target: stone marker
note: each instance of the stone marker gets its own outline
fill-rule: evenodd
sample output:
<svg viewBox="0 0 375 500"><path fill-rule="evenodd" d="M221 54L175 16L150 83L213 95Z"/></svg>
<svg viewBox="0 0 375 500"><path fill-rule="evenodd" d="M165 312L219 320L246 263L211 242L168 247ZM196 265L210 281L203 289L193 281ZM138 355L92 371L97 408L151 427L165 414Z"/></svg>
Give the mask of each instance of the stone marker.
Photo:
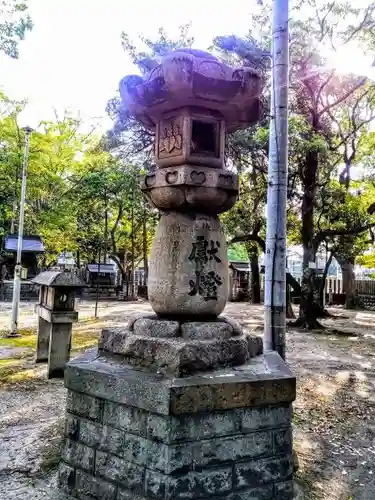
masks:
<svg viewBox="0 0 375 500"><path fill-rule="evenodd" d="M291 426L291 404L295 397L295 377L277 353L262 353L261 339L248 333L235 321L220 315L226 305L228 290L228 267L226 241L217 215L234 206L238 191L237 176L224 168L225 134L256 122L261 114L260 95L262 84L259 74L251 68L231 68L205 52L182 48L170 53L144 78L133 76L124 78L120 85L121 98L131 115L156 132L155 158L158 169L145 177L142 189L161 214L151 251L148 288L150 303L156 315L135 316L126 326L103 330L98 348L68 363L65 380L68 396L65 442L59 476L61 488L78 499L131 500L248 500L290 500L292 496L293 460Z"/></svg>
<svg viewBox="0 0 375 500"><path fill-rule="evenodd" d="M44 271L35 277L32 281L40 286L39 297L39 302L36 308L38 315L38 328L37 343L36 362L48 362L47 377L52 378L63 377L66 364L69 360L70 356L72 329L72 323L78 321L78 312L75 311L75 291L85 286L74 273L69 272L57 271Z"/></svg>

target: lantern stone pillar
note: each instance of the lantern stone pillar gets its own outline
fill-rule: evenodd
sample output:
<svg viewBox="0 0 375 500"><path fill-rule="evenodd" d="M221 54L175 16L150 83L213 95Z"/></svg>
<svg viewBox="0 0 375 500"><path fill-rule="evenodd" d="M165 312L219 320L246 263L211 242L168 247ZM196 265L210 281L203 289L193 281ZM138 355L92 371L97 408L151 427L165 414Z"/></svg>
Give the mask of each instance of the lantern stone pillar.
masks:
<svg viewBox="0 0 375 500"><path fill-rule="evenodd" d="M261 77L252 68L231 68L206 52L181 49L168 54L146 77L133 76L124 78L120 85L121 97L130 114L155 132L155 161L158 169L146 175L141 188L161 214L150 255L148 291L154 314L135 316L127 325L102 330L99 347L68 363L65 381L68 392L66 436L59 476L60 486L77 499L134 500L168 500L197 499L244 500L249 498L291 500L293 466L291 424L291 404L295 397L295 377L277 353L262 353L262 340L222 313L228 297L228 266L226 242L218 215L234 206L238 192L238 176L224 168L226 134L257 122L261 112Z"/></svg>

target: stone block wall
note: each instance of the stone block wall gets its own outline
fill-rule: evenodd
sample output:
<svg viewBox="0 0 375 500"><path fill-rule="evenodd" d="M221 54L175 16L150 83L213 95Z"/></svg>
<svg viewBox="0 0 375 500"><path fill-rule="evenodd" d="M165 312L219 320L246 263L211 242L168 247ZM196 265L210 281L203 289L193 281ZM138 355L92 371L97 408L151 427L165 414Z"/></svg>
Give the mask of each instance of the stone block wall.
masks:
<svg viewBox="0 0 375 500"><path fill-rule="evenodd" d="M20 300L23 301L32 301L37 300L39 293L39 286L34 283L30 281L21 281ZM0 295L0 299L7 302L11 302L13 297L13 281L6 281L1 284Z"/></svg>
<svg viewBox="0 0 375 500"><path fill-rule="evenodd" d="M186 500L190 499L215 500L290 500L292 496L292 479L293 469L291 423L291 407L289 403L197 413L175 416L156 413L117 402L69 390L65 433L66 437L59 477L61 487L68 493L81 500Z"/></svg>

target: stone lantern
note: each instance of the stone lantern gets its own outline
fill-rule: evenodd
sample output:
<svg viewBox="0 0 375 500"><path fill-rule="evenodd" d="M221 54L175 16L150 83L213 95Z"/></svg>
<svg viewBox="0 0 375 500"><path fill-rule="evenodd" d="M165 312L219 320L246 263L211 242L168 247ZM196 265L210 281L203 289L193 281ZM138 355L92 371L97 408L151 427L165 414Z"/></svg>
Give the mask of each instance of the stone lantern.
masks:
<svg viewBox="0 0 375 500"><path fill-rule="evenodd" d="M228 267L226 243L217 215L229 209L235 204L238 192L237 176L224 168L226 135L228 131L232 131L258 121L261 110L260 97L262 82L258 72L250 68L233 69L206 52L189 49L179 49L164 57L161 63L144 79L135 76L125 77L120 84L121 97L129 112L155 132L155 159L158 169L146 176L142 189L154 205L163 212L154 240L150 262L148 289L150 303L156 313L164 317L178 318L217 317L225 307L228 290Z"/></svg>
<svg viewBox="0 0 375 500"><path fill-rule="evenodd" d="M54 378L63 377L66 364L69 360L70 356L72 335L72 324L78 321L78 313L75 309L75 298L76 292L84 287L84 283L79 280L76 275L70 272L56 271L44 271L37 275L32 281L40 286L39 295L39 302L35 309L38 314L38 325L36 362L48 362L47 373L47 378Z"/></svg>
<svg viewBox="0 0 375 500"><path fill-rule="evenodd" d="M61 486L74 497L113 500L168 500L199 499L244 500L248 498L288 500L292 498L292 472L291 404L295 396L295 378L277 353L262 353L262 340L246 331L233 319L221 315L228 297L228 266L226 240L217 215L234 206L238 192L238 176L224 168L226 134L257 122L261 112L261 76L252 68L231 68L207 52L179 49L166 55L147 76L128 76L120 82L120 94L128 112L155 133L155 161L158 169L146 175L141 188L161 214L150 255L148 288L150 304L155 313L132 318L128 325L103 330L98 348L70 362L67 367L65 380L68 391L66 439L59 476Z"/></svg>

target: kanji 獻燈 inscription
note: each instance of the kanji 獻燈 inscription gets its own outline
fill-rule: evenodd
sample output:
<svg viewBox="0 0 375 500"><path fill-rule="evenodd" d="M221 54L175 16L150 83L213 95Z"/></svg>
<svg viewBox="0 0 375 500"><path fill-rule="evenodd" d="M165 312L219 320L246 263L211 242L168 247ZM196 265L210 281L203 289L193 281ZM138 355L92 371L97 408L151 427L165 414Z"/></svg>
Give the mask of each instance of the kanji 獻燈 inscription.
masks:
<svg viewBox="0 0 375 500"><path fill-rule="evenodd" d="M191 279L189 283L191 289L188 295L193 296L198 294L202 296L205 301L214 300L218 300L218 287L223 284L221 277L214 271L205 271L205 266L209 261L222 262L218 255L220 247L220 242L212 240L208 240L203 236L198 236L196 240L193 244L192 250L189 256L189 260L194 261L196 269L195 273L196 277L195 281Z"/></svg>

